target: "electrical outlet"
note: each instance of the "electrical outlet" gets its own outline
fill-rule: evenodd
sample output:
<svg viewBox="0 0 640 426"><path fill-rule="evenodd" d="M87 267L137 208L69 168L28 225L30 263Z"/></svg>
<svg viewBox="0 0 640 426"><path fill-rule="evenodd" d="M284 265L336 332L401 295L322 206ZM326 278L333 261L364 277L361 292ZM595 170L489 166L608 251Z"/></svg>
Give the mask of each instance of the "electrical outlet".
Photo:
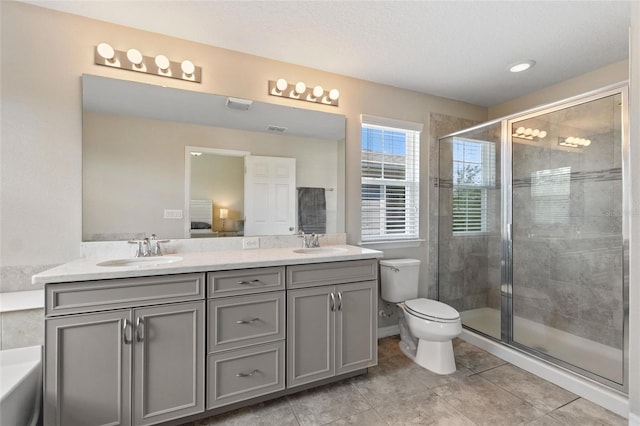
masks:
<svg viewBox="0 0 640 426"><path fill-rule="evenodd" d="M183 217L183 211L178 209L179 210L175 210L165 209L164 212L164 219L182 219Z"/></svg>
<svg viewBox="0 0 640 426"><path fill-rule="evenodd" d="M259 238L257 237L253 237L251 238L243 238L243 249L258 249L259 247Z"/></svg>

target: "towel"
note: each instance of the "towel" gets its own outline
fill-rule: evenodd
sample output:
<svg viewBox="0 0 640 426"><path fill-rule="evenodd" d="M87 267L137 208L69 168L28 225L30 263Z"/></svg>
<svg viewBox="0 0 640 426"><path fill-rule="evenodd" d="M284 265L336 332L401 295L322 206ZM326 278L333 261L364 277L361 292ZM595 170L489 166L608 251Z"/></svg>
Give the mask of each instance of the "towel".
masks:
<svg viewBox="0 0 640 426"><path fill-rule="evenodd" d="M320 188L302 187L298 189L298 230L308 234L312 233L323 234L326 232L326 209L325 188Z"/></svg>

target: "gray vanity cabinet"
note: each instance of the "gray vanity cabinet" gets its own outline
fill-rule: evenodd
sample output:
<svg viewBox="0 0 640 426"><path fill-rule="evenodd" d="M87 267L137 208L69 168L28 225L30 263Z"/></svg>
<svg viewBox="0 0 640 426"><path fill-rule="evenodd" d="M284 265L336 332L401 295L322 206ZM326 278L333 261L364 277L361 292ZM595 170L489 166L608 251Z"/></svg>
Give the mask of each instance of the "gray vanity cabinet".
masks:
<svg viewBox="0 0 640 426"><path fill-rule="evenodd" d="M114 311L63 317L46 320L44 411L45 426L61 425L68 426L102 425L127 426L131 424L130 412L131 402L131 345L124 342L131 337L128 325L131 320L131 311L127 309Z"/></svg>
<svg viewBox="0 0 640 426"><path fill-rule="evenodd" d="M288 289L287 304L287 387L293 387L376 365L377 361L377 318L376 314L377 298L377 269L374 261L335 262L319 264L291 266L288 272L289 277L304 277L303 289ZM325 273L332 284L343 280L344 284L322 285L322 277ZM300 282L294 280L287 283L289 288L297 286ZM360 279L364 281L348 282Z"/></svg>
<svg viewBox="0 0 640 426"><path fill-rule="evenodd" d="M137 278L47 285L46 289L44 414L45 426L128 425L152 425L204 411L205 310L204 293L204 274L186 274L149 278ZM131 308L131 296L140 306ZM75 313L83 309L97 312ZM187 297L200 300L180 301ZM104 300L105 294L112 298Z"/></svg>
<svg viewBox="0 0 640 426"><path fill-rule="evenodd" d="M268 267L227 271L216 271L208 274L208 286L209 290L208 313L207 399L206 409L214 409L280 391L285 389L284 367L285 363L285 267Z"/></svg>

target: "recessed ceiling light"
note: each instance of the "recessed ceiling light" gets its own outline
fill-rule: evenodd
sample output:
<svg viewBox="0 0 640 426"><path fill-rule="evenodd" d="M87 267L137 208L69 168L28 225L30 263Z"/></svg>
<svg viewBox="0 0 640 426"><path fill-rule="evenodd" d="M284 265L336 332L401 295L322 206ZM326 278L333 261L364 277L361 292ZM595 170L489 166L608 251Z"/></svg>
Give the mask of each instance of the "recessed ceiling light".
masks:
<svg viewBox="0 0 640 426"><path fill-rule="evenodd" d="M529 69L534 66L536 62L533 60L524 60L526 61L521 61L513 64L508 67L509 71L515 73L524 71Z"/></svg>

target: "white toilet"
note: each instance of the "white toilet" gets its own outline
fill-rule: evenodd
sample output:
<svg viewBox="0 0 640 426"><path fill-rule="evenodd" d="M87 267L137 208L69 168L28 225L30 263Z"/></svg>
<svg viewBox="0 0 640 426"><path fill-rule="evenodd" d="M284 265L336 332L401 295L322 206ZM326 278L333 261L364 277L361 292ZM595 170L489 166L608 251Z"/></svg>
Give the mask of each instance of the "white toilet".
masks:
<svg viewBox="0 0 640 426"><path fill-rule="evenodd" d="M400 323L401 338L400 347L402 352L419 365L437 374L450 374L456 371L455 361L453 352L452 339L460 334L462 330L461 321L459 312L450 306L438 301L421 298L417 298L418 294L419 271L420 261L415 259L392 259L380 261L381 273L381 296L383 300L396 303L401 308ZM417 348L415 343L417 337Z"/></svg>

